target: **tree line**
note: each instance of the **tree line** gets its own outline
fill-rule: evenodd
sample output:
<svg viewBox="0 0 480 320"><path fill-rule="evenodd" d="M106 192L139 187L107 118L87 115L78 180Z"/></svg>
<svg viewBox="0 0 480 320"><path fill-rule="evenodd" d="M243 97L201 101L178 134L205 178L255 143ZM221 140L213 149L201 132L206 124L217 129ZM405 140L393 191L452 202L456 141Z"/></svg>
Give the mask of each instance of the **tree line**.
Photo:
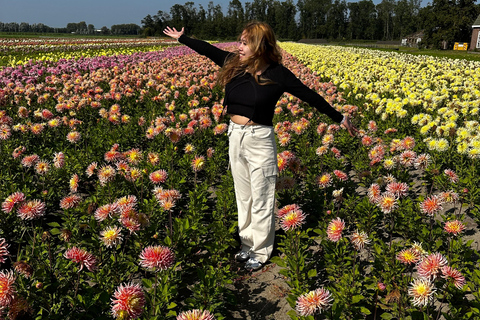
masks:
<svg viewBox="0 0 480 320"><path fill-rule="evenodd" d="M190 35L205 39L233 39L240 33L245 23L251 20L265 21L273 27L278 37L285 40L314 39L324 39L341 41L356 40L382 40L386 41L399 40L415 33L423 33L422 47L440 47L443 42L470 42L473 23L480 12L480 6L475 4L475 0L434 0L425 7L421 7L421 0L385 0L375 5L372 0L362 0L355 2L348 2L344 0L299 0L295 3L291 0L254 0L243 4L238 0L231 0L225 12L220 5L210 1L206 8L189 1L182 5L177 3L171 7L169 13L161 11L153 15L147 15L141 22L144 36L162 36L165 26L184 27Z"/></svg>
<svg viewBox="0 0 480 320"><path fill-rule="evenodd" d="M88 24L84 21L77 23L68 23L66 27L62 28L56 28L50 27L41 23L35 24L30 24L25 22L19 23L11 22L13 23L4 23L0 21L0 32L23 33L65 33L87 35L93 35L97 34L108 35L142 35L142 28L136 24L123 24L113 25L109 28L105 26L99 29L96 29L93 24Z"/></svg>
<svg viewBox="0 0 480 320"><path fill-rule="evenodd" d="M425 47L440 48L444 42L450 46L455 42L470 42L473 23L480 13L480 5L476 5L474 0L434 0L425 7L421 7L421 0L383 0L375 5L372 0L360 0L356 2L349 2L342 0L258 0L242 3L238 0L231 0L225 11L220 5L210 1L206 7L191 1L181 4L174 4L168 12L160 11L141 20L142 26L131 24L112 25L110 29L105 26L99 29L83 21L78 23L68 23L65 28L52 28L43 24L13 23L0 23L0 32L28 32L121 35L163 36L163 30L166 26L185 27L189 35L204 39L231 40L236 38L246 23L252 20L265 21L273 27L279 39L284 40L315 39L324 39L340 41L361 40L372 40L397 41L415 33L424 33L421 45Z"/></svg>

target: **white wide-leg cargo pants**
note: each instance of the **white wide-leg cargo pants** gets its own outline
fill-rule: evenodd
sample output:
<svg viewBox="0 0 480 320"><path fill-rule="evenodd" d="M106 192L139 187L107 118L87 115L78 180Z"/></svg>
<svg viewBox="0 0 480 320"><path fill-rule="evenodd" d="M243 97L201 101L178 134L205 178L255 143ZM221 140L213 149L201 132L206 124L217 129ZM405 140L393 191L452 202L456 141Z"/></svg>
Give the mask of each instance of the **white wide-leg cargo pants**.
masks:
<svg viewBox="0 0 480 320"><path fill-rule="evenodd" d="M239 233L242 245L242 251L250 251L250 257L264 263L269 259L273 250L275 231L275 219L274 215L275 197L275 187L278 170L277 163L277 151L273 127L262 125L239 125L231 122L228 129L229 141L229 154L231 170L233 176L238 212L238 223Z"/></svg>

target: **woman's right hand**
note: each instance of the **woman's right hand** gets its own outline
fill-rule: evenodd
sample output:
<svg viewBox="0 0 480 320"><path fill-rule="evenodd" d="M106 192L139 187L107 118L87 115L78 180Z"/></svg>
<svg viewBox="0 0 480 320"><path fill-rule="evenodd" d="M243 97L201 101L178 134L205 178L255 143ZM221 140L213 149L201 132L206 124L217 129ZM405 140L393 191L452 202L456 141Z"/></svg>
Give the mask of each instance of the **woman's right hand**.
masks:
<svg viewBox="0 0 480 320"><path fill-rule="evenodd" d="M181 31L177 31L174 27L173 29L167 26L164 30L163 32L168 36L178 40L179 37L183 34L184 34L184 28L182 27Z"/></svg>

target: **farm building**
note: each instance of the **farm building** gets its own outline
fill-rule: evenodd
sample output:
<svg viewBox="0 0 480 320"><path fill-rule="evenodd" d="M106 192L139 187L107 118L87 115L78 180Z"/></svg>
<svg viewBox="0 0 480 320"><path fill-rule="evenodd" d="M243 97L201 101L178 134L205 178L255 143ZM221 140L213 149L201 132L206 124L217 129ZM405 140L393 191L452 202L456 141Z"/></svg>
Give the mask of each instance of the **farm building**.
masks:
<svg viewBox="0 0 480 320"><path fill-rule="evenodd" d="M470 50L480 49L480 14L475 21L472 26L473 30L472 31L472 35L470 45Z"/></svg>
<svg viewBox="0 0 480 320"><path fill-rule="evenodd" d="M421 42L423 37L424 37L424 33L423 30L409 35L402 39L401 45L403 46L414 47L418 47Z"/></svg>

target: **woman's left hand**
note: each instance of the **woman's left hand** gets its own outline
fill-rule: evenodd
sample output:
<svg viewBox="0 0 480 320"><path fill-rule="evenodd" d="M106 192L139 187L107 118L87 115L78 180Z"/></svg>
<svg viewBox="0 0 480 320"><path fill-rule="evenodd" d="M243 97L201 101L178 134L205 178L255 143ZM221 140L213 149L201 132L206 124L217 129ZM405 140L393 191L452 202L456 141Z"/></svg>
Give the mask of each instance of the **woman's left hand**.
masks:
<svg viewBox="0 0 480 320"><path fill-rule="evenodd" d="M354 126L353 125L350 121L350 119L348 115L346 115L345 114L344 119L341 124L342 125L344 126L347 131L348 131L351 136L356 136L357 132L358 134L358 129Z"/></svg>
<svg viewBox="0 0 480 320"><path fill-rule="evenodd" d="M180 37L180 36L184 34L184 27L181 27L183 28L179 31L175 29L177 28L171 28L168 26L163 30L164 34L170 37L178 40Z"/></svg>

